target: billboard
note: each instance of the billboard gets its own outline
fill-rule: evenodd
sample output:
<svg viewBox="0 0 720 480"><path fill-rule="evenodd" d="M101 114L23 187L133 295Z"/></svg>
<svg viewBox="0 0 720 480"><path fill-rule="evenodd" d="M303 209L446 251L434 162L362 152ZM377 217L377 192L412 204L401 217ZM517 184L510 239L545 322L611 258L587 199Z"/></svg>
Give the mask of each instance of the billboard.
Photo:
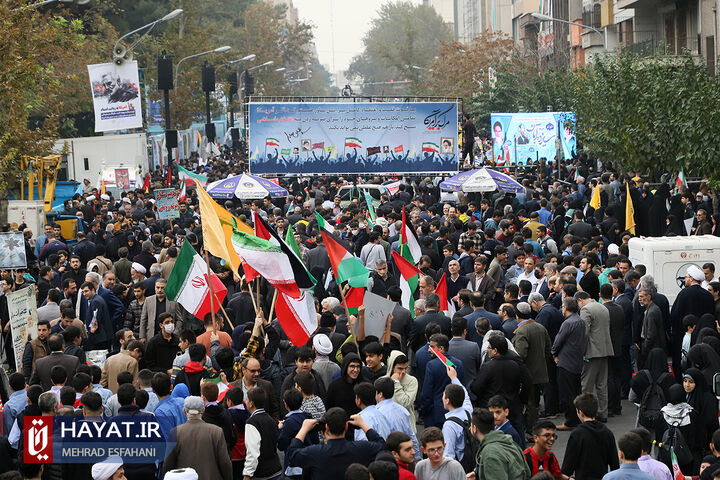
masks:
<svg viewBox="0 0 720 480"><path fill-rule="evenodd" d="M143 127L142 116L141 101L139 91L139 79L137 61L131 61L118 66L113 63L87 65L90 80L95 116L95 131L100 132Z"/></svg>
<svg viewBox="0 0 720 480"><path fill-rule="evenodd" d="M542 113L491 113L491 122L494 159L497 164L518 164L522 165L533 162L543 157L549 160L556 158L556 141L558 137L558 132L564 158L573 158L576 152L575 117L574 112L544 112Z"/></svg>
<svg viewBox="0 0 720 480"><path fill-rule="evenodd" d="M296 173L301 174L353 173L357 174L458 172L458 108L455 102L415 102L397 103L366 102L362 103L249 103L249 133L250 171L254 174Z"/></svg>

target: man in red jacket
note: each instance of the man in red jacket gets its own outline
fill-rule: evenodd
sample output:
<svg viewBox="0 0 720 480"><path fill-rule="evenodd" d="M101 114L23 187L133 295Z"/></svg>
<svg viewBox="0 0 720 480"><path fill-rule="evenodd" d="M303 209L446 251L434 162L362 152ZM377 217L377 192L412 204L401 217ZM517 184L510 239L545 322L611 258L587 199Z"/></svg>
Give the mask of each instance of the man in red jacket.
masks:
<svg viewBox="0 0 720 480"><path fill-rule="evenodd" d="M391 432L386 439L386 445L392 454L398 464L399 480L417 480L414 474L408 470L408 464L413 463L415 453L411 437L403 432Z"/></svg>

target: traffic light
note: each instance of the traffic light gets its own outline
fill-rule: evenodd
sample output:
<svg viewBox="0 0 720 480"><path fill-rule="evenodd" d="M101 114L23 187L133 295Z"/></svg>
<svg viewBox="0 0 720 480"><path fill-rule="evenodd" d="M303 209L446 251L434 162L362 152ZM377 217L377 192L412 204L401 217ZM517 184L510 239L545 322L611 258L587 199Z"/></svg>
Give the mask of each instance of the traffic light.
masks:
<svg viewBox="0 0 720 480"><path fill-rule="evenodd" d="M245 95L253 95L255 92L255 80L253 76L246 70L244 74L244 87Z"/></svg>
<svg viewBox="0 0 720 480"><path fill-rule="evenodd" d="M206 62L202 68L202 87L204 92L215 92L215 70L214 66L210 65Z"/></svg>

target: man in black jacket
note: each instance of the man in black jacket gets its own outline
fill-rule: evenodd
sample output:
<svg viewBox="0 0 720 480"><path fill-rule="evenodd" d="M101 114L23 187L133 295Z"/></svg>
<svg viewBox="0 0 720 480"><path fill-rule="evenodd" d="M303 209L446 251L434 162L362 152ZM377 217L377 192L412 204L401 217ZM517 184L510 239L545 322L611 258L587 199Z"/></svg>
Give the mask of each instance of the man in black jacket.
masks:
<svg viewBox="0 0 720 480"><path fill-rule="evenodd" d="M595 419L599 407L597 397L591 393L583 393L574 399L574 405L582 423L576 430L572 432L568 441L561 470L563 474L573 478L600 479L610 470L615 470L619 468L619 462L614 435L604 424Z"/></svg>
<svg viewBox="0 0 720 480"><path fill-rule="evenodd" d="M222 428L229 454L230 454L237 441L237 436L233 424L233 420L230 414L226 408L220 404L218 404L219 388L216 383L209 381L203 381L201 384L201 395L205 405L205 409L202 415L202 420L209 424L213 424Z"/></svg>

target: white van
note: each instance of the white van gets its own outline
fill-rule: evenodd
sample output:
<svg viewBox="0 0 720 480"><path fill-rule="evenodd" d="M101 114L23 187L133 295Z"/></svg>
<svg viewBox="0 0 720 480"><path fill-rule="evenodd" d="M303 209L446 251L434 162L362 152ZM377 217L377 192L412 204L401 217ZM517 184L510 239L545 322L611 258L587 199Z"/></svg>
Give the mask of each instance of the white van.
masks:
<svg viewBox="0 0 720 480"><path fill-rule="evenodd" d="M665 294L671 305L680 291L684 286L684 280L688 266L695 265L701 268L704 263L714 263L716 271L720 271L720 238L712 235L702 235L704 236L676 237L662 237L630 238L629 243L629 258L633 265L642 264L646 266L648 274L652 275L657 285L659 293Z"/></svg>

